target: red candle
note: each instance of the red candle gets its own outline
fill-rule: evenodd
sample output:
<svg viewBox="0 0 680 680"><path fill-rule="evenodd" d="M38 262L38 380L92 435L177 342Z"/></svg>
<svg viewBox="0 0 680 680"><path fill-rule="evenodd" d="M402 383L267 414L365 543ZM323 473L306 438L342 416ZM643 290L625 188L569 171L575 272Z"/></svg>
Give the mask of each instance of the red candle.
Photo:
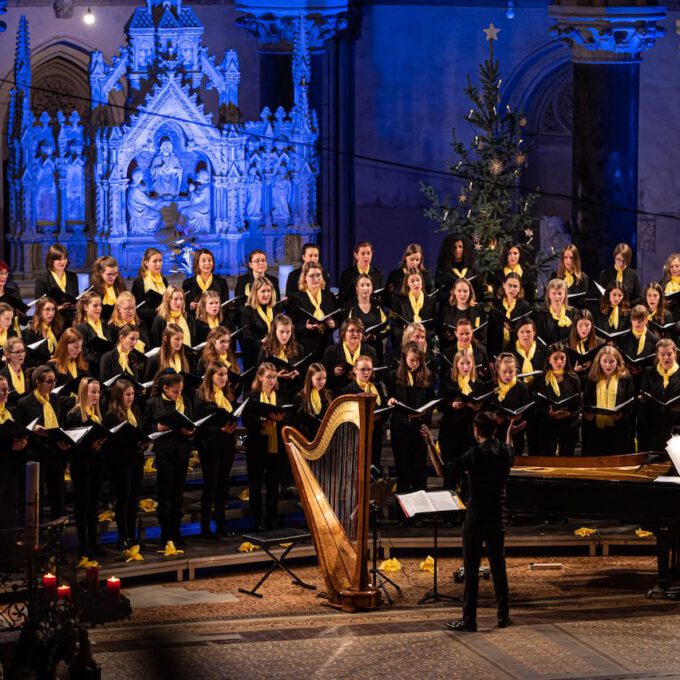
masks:
<svg viewBox="0 0 680 680"><path fill-rule="evenodd" d="M98 589L99 579L99 568L94 566L86 568L86 581L87 589L88 593L92 594L96 593Z"/></svg>
<svg viewBox="0 0 680 680"><path fill-rule="evenodd" d="M120 599L121 592L121 588L120 579L114 576L112 576L107 579L107 591L110 595L116 599Z"/></svg>
<svg viewBox="0 0 680 680"><path fill-rule="evenodd" d="M64 600L71 601L71 589L70 585L62 585L57 588L57 596L59 600Z"/></svg>
<svg viewBox="0 0 680 680"><path fill-rule="evenodd" d="M46 573L43 577L42 581L44 590L49 598L55 598L57 595L57 579L56 575L50 573Z"/></svg>

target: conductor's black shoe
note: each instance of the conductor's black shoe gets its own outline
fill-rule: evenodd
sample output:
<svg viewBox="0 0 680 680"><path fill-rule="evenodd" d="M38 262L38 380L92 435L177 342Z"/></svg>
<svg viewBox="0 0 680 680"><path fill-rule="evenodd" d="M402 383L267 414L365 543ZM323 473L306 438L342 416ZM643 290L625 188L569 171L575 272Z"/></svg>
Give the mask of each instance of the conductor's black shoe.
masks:
<svg viewBox="0 0 680 680"><path fill-rule="evenodd" d="M463 619L455 622L448 622L445 624L447 629L455 631L473 632L477 632L477 624L468 622Z"/></svg>
<svg viewBox="0 0 680 680"><path fill-rule="evenodd" d="M506 628L512 625L513 623L509 616L505 616L503 617L499 617L498 620L497 627L500 628Z"/></svg>

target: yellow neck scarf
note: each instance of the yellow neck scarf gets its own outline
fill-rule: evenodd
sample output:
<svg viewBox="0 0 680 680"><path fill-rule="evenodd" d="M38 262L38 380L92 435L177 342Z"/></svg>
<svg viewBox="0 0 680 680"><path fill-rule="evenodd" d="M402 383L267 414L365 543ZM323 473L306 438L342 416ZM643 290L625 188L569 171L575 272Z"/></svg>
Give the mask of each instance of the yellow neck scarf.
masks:
<svg viewBox="0 0 680 680"><path fill-rule="evenodd" d="M174 352L169 360L169 366L175 370L175 372L180 373L182 372L182 362L181 357L179 352Z"/></svg>
<svg viewBox="0 0 680 680"><path fill-rule="evenodd" d="M229 400L225 396L221 388L214 388L214 398L216 405L220 408L225 410L229 413L232 413L233 408Z"/></svg>
<svg viewBox="0 0 680 680"><path fill-rule="evenodd" d="M564 370L555 371L553 370L548 370L545 374L545 378L546 384L550 385L553 391L557 397L561 397L561 392L559 383L556 376L560 376L564 375Z"/></svg>
<svg viewBox="0 0 680 680"><path fill-rule="evenodd" d="M463 395L467 395L471 394L472 390L470 383L470 375L464 376L459 374L457 377L457 384Z"/></svg>
<svg viewBox="0 0 680 680"><path fill-rule="evenodd" d="M165 292L166 288L165 283L164 285L162 274L153 274L147 271L143 279L144 283L144 288L145 292L153 290L161 294Z"/></svg>
<svg viewBox="0 0 680 680"><path fill-rule="evenodd" d="M573 274L565 270L564 275L564 279L563 279L567 288L571 288L573 285L575 280Z"/></svg>
<svg viewBox="0 0 680 680"><path fill-rule="evenodd" d="M523 273L523 269L519 263L512 267L506 266L502 269L505 277L510 273L517 273L522 279Z"/></svg>
<svg viewBox="0 0 680 680"><path fill-rule="evenodd" d="M72 378L76 378L78 374L78 370L77 363L75 360L68 360L67 371Z"/></svg>
<svg viewBox="0 0 680 680"><path fill-rule="evenodd" d="M322 319L324 316L321 306L322 298L322 294L320 289L317 294L318 298L314 297L310 290L306 290L309 299L314 307L314 318L318 320Z"/></svg>
<svg viewBox="0 0 680 680"><path fill-rule="evenodd" d="M219 326L220 321L218 317L208 317L207 321L208 325L211 330Z"/></svg>
<svg viewBox="0 0 680 680"><path fill-rule="evenodd" d="M138 423L136 418L132 410L127 408L126 413L126 418L128 423L134 427L137 427Z"/></svg>
<svg viewBox="0 0 680 680"><path fill-rule="evenodd" d="M646 329L640 333L639 333L632 329L633 336L638 340L638 344L636 352L636 356L639 356L643 352L646 339Z"/></svg>
<svg viewBox="0 0 680 680"><path fill-rule="evenodd" d="M458 278L463 279L465 278L468 271L468 268L464 268L461 270L455 267L452 267L452 271Z"/></svg>
<svg viewBox="0 0 680 680"><path fill-rule="evenodd" d="M197 274L196 278L196 282L198 286L202 292L206 292L210 287L213 281L213 276L211 273L205 281L204 281L201 275Z"/></svg>
<svg viewBox="0 0 680 680"><path fill-rule="evenodd" d="M228 359L228 355L225 353L219 355L219 360L228 370L231 366L231 363Z"/></svg>
<svg viewBox="0 0 680 680"><path fill-rule="evenodd" d="M537 345L536 341L533 342L529 350L525 351L519 341L516 341L515 348L517 352L523 360L523 361L520 373L529 373L533 371L532 360L535 356Z"/></svg>
<svg viewBox="0 0 680 680"><path fill-rule="evenodd" d="M680 276L671 276L670 280L667 283L664 289L664 294L674 293L680 291Z"/></svg>
<svg viewBox="0 0 680 680"><path fill-rule="evenodd" d="M657 364L656 369L658 373L663 379L663 387L665 390L668 386L670 378L679 370L678 362L674 362L672 366L666 372L661 365L662 364Z"/></svg>
<svg viewBox="0 0 680 680"><path fill-rule="evenodd" d="M354 366L360 355L361 345L359 344L356 349L354 353L351 353L347 343L343 341L342 345L346 362L351 365Z"/></svg>
<svg viewBox="0 0 680 680"><path fill-rule="evenodd" d="M118 350L119 356L118 362L121 369L127 374L132 375L133 373L129 365L128 356L129 358L129 352L123 352L119 346Z"/></svg>
<svg viewBox="0 0 680 680"><path fill-rule="evenodd" d="M104 290L104 295L102 301L103 305L109 305L114 306L117 300L117 297L114 286L105 285Z"/></svg>
<svg viewBox="0 0 680 680"><path fill-rule="evenodd" d="M14 370L10 364L8 364L9 371L11 379L12 385L16 392L21 395L25 394L26 391L25 378L23 371L21 369L17 375Z"/></svg>
<svg viewBox="0 0 680 680"><path fill-rule="evenodd" d="M181 393L177 399L174 403L176 410L184 414L185 412L185 405ZM172 402L172 400L167 397L163 393L162 398L165 402L166 401Z"/></svg>
<svg viewBox="0 0 680 680"><path fill-rule="evenodd" d="M322 408L322 404L321 397L319 392L317 388L312 388L310 395L310 403L312 410L315 415L320 415Z"/></svg>
<svg viewBox="0 0 680 680"><path fill-rule="evenodd" d="M264 309L258 304L256 308L258 315L262 318L265 323L267 327L267 331L271 330L271 325L273 321L273 311L271 307L268 307Z"/></svg>
<svg viewBox="0 0 680 680"><path fill-rule="evenodd" d="M56 337L53 332L51 326L43 323L41 325L41 331L43 338L47 340L48 349L50 353L53 353L56 347L57 342Z"/></svg>
<svg viewBox="0 0 680 680"><path fill-rule="evenodd" d="M9 420L13 420L11 413L7 410L6 406L6 402L0 402L0 424L1 424Z"/></svg>
<svg viewBox="0 0 680 680"><path fill-rule="evenodd" d="M609 317L608 322L611 328L618 329L619 321L619 306L612 306L611 312Z"/></svg>
<svg viewBox="0 0 680 680"><path fill-rule="evenodd" d="M620 268L616 265L614 267L617 273L616 276L616 281L620 283L623 283L623 272L625 271L626 267Z"/></svg>
<svg viewBox="0 0 680 680"><path fill-rule="evenodd" d="M571 326L572 322L570 318L566 315L566 304L562 304L561 309L557 313L553 310L552 306L549 306L549 310L551 315L553 319L557 321L558 327L566 328Z"/></svg>
<svg viewBox="0 0 680 680"><path fill-rule="evenodd" d="M0 332L0 347L4 346L7 340L8 336L8 330L6 329L1 331Z"/></svg>
<svg viewBox="0 0 680 680"><path fill-rule="evenodd" d="M509 321L511 318L512 312L516 306L517 300L513 300L510 302L507 297L503 297L502 304L506 311L505 316ZM508 329L503 326L503 347L507 346L510 341L510 333Z"/></svg>
<svg viewBox="0 0 680 680"><path fill-rule="evenodd" d="M413 375L411 371L407 371L407 376L408 386L412 387L414 386L414 382Z"/></svg>
<svg viewBox="0 0 680 680"><path fill-rule="evenodd" d="M618 385L618 377L612 376L608 382L603 378L598 380L596 390L596 406L599 408L606 408L611 409L615 408ZM611 416L597 414L596 417L596 427L602 428L614 425L614 420Z"/></svg>
<svg viewBox="0 0 680 680"><path fill-rule="evenodd" d="M92 320L88 316L87 323L95 332L98 337L102 339L106 339L105 334L104 336L101 318L96 321Z"/></svg>
<svg viewBox="0 0 680 680"><path fill-rule="evenodd" d="M272 423L271 425L263 425L262 428L263 434L266 434L268 438L267 453L272 454L278 453L278 443L276 423ZM263 389L260 393L260 402L265 404L276 405L277 402L276 397L276 393L273 389L268 398Z"/></svg>
<svg viewBox="0 0 680 680"><path fill-rule="evenodd" d="M56 271L52 270L51 272L52 276L56 283L59 289L64 293L66 289L66 279L67 279L65 270L60 276Z"/></svg>
<svg viewBox="0 0 680 680"><path fill-rule="evenodd" d="M472 344L471 342L466 345L464 345L458 341L457 342L457 351L468 351L472 352Z"/></svg>
<svg viewBox="0 0 680 680"><path fill-rule="evenodd" d="M509 391L515 386L518 378L514 377L510 382L506 383L500 380L497 381L498 389L498 395L497 397L499 402L504 401Z"/></svg>
<svg viewBox="0 0 680 680"><path fill-rule="evenodd" d="M421 322L420 312L424 304L424 294L421 290L419 294L416 298L410 291L408 295L409 300L413 313L413 322Z"/></svg>
<svg viewBox="0 0 680 680"><path fill-rule="evenodd" d="M579 340L577 343L577 348L579 353L583 355L584 354L586 354L588 350L586 349L584 340Z"/></svg>
<svg viewBox="0 0 680 680"><path fill-rule="evenodd" d="M360 275L369 275L370 265L364 270L361 269L357 263L357 269Z"/></svg>
<svg viewBox="0 0 680 680"><path fill-rule="evenodd" d="M357 380L357 384L362 390L362 391L370 394L374 394L376 397L376 405L379 406L381 405L381 399L378 391L376 387L373 383L369 381L370 382L363 383Z"/></svg>
<svg viewBox="0 0 680 680"><path fill-rule="evenodd" d="M180 311L169 311L168 323L173 323L179 326L183 332L183 344L191 347L191 334L185 315Z"/></svg>
<svg viewBox="0 0 680 680"><path fill-rule="evenodd" d="M143 341L139 340L135 345L135 350L136 350L141 353L145 353L145 344Z"/></svg>
<svg viewBox="0 0 680 680"><path fill-rule="evenodd" d="M97 423L101 423L101 419L100 417L96 412L94 407L89 407L85 409L85 410L87 417L92 421Z"/></svg>
<svg viewBox="0 0 680 680"><path fill-rule="evenodd" d="M36 399L43 407L43 415L44 427L47 429L54 429L59 427L59 425L56 414L50 402L48 397L43 397L37 389L33 393Z"/></svg>

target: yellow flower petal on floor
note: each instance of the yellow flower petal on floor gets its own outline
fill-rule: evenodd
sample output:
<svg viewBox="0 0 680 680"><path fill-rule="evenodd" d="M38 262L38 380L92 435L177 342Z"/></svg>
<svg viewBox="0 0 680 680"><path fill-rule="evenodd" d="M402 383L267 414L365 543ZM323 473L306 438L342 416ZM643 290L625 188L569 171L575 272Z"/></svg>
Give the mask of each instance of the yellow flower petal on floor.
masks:
<svg viewBox="0 0 680 680"><path fill-rule="evenodd" d="M654 536L653 532L641 529L642 528L637 528L635 532L638 537L641 538L649 538Z"/></svg>
<svg viewBox="0 0 680 680"><path fill-rule="evenodd" d="M260 549L260 547L246 541L241 544L238 549L239 552L252 552Z"/></svg>
<svg viewBox="0 0 680 680"><path fill-rule="evenodd" d="M246 502L249 500L249 488L244 488L239 495L240 500Z"/></svg>
<svg viewBox="0 0 680 680"><path fill-rule="evenodd" d="M126 562L137 561L145 561L140 551L140 545L135 545L128 549L123 552L123 554L126 559Z"/></svg>
<svg viewBox="0 0 680 680"><path fill-rule="evenodd" d="M154 473L158 470L154 467L155 457L152 456L145 459L144 468L144 474Z"/></svg>
<svg viewBox="0 0 680 680"><path fill-rule="evenodd" d="M589 537L595 535L598 531L595 529L586 527L582 527L574 531L574 535L584 538Z"/></svg>
<svg viewBox="0 0 680 680"><path fill-rule="evenodd" d="M184 554L184 551L176 548L173 541L168 541L165 546L165 550L156 551L166 557L175 556L179 555Z"/></svg>
<svg viewBox="0 0 680 680"><path fill-rule="evenodd" d="M100 568L101 564L95 560L90 560L87 556L82 556L76 568L81 569L86 569L91 567L95 567Z"/></svg>
<svg viewBox="0 0 680 680"><path fill-rule="evenodd" d="M139 509L147 513L155 511L158 505L157 502L151 499L143 499L139 501Z"/></svg>
<svg viewBox="0 0 680 680"><path fill-rule="evenodd" d="M420 562L419 566L419 570L428 572L434 574L434 559L429 555L424 561Z"/></svg>
<svg viewBox="0 0 680 680"><path fill-rule="evenodd" d="M115 519L115 515L113 510L106 510L99 513L98 522L110 522Z"/></svg>
<svg viewBox="0 0 680 680"><path fill-rule="evenodd" d="M402 570L402 566L398 559L394 558L390 558L385 560L381 562L379 566L379 570L389 573L393 573L398 572Z"/></svg>
<svg viewBox="0 0 680 680"><path fill-rule="evenodd" d="M282 548L287 548L291 546L293 544L290 542L286 543L281 543L278 545Z"/></svg>

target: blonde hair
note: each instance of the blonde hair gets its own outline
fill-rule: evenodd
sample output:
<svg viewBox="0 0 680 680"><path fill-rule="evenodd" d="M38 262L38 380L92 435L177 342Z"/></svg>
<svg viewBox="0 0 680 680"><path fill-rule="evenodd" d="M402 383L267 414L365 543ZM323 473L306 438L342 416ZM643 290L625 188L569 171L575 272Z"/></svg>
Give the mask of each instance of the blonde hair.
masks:
<svg viewBox="0 0 680 680"><path fill-rule="evenodd" d="M156 311L158 316L165 320L167 322L170 317L170 305L172 297L176 292L182 295L182 306L181 311L182 315L186 317L186 310L184 292L178 287L173 285L169 285L164 292L162 300Z"/></svg>
<svg viewBox="0 0 680 680"><path fill-rule="evenodd" d="M572 254L574 270L572 275L580 282L582 278L581 260L579 251L576 245L572 244L569 244L564 247L560 256L560 259L556 274L558 278L563 279L567 271L564 262L564 257L565 253L569 252Z"/></svg>
<svg viewBox="0 0 680 680"><path fill-rule="evenodd" d="M321 290L325 289L326 283L326 278L325 273L321 264L314 262L307 262L302 267L298 285L298 287L301 292L306 292L307 290L306 277L312 269L317 269L322 273L320 285Z"/></svg>
<svg viewBox="0 0 680 680"><path fill-rule="evenodd" d="M617 378L627 374L625 364L622 355L618 349L610 345L604 345L599 351L596 356L589 371L588 376L589 379L596 382L606 378L600 364L601 358L605 355L613 356L617 362L616 371L615 371Z"/></svg>
<svg viewBox="0 0 680 680"><path fill-rule="evenodd" d="M272 371L275 375L277 372L275 366L269 362L262 362L257 369L255 376L251 385L251 391L261 391L262 387L262 376L268 371Z"/></svg>
<svg viewBox="0 0 680 680"><path fill-rule="evenodd" d="M94 291L89 291L82 295L77 304L74 324L76 325L84 323L87 323L87 316L86 309L95 299L102 300L100 294Z"/></svg>
<svg viewBox="0 0 680 680"><path fill-rule="evenodd" d="M64 374L68 372L69 359L68 352L68 345L77 342L83 343L84 339L81 333L74 328L66 328L57 343L53 356L50 361L59 373ZM88 361L84 358L82 345L81 350L76 360L77 369L81 371L87 371L89 367Z"/></svg>
<svg viewBox="0 0 680 680"><path fill-rule="evenodd" d="M218 309L217 320L222 323L223 317L220 295L215 291L211 290L206 290L201 296L198 302L198 305L196 309L196 319L208 323L208 316L206 308L207 301L210 299L217 299L221 303Z"/></svg>
<svg viewBox="0 0 680 680"><path fill-rule="evenodd" d="M250 293L247 300L246 305L256 310L259 305L257 294L262 288L269 287L271 290L271 299L266 308L272 308L276 303L276 291L271 281L265 276L255 279L255 280L251 287Z"/></svg>
<svg viewBox="0 0 680 680"><path fill-rule="evenodd" d="M89 377L84 377L80 382L78 388L75 405L71 412L75 412L79 411L82 422L85 422L89 419L86 411L87 407L87 394L89 386L94 383L101 385L99 381L95 378ZM93 408L93 409L97 417L101 420L101 415L99 399Z"/></svg>
<svg viewBox="0 0 680 680"><path fill-rule="evenodd" d="M470 374L472 382L476 382L477 376L474 355L472 351L466 349L457 351L453 359L451 370L451 377L453 381L457 380L459 374L458 367L458 363L461 359L465 358L470 360L472 365L472 369Z"/></svg>
<svg viewBox="0 0 680 680"><path fill-rule="evenodd" d="M139 326L140 322L137 312L136 305L136 301L132 293L128 291L123 291L118 295L112 315L109 321L109 325L120 327L128 323L134 323L134 325ZM131 302L135 309L134 313L133 322L123 321L118 306L125 302Z"/></svg>

